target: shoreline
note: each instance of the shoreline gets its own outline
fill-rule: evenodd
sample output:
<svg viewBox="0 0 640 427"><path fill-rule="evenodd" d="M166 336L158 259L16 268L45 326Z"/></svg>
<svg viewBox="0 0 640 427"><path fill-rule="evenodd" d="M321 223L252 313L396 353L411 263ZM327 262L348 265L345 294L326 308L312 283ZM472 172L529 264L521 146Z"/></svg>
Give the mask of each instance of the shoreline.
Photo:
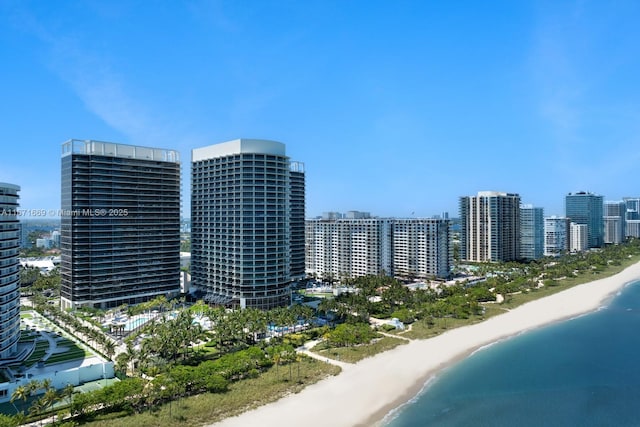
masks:
<svg viewBox="0 0 640 427"><path fill-rule="evenodd" d="M312 385L298 393L233 417L228 418L212 425L218 427L230 427L252 425L256 423L266 426L340 426L349 427L382 426L392 412L406 404L425 388L425 384L443 370L457 363L483 347L544 326L571 319L594 311L606 304L627 285L640 279L640 261L615 275L585 283L524 304L504 313L475 324L449 330L442 334L425 340L412 340L409 344L400 346L354 364L351 369Z"/></svg>
<svg viewBox="0 0 640 427"><path fill-rule="evenodd" d="M392 415L397 411L401 411L401 408L410 403L429 387L429 384L438 379L439 374L459 363L478 352L504 341L514 338L532 331L575 319L596 312L602 307L606 307L609 301L616 297L618 292L628 285L640 279L640 275L638 279L632 280L623 284L620 288L609 293L601 302L599 306L577 314L560 318L523 330L507 335L495 338L496 339L472 348L448 361L439 367L435 367L424 376L421 380L417 380L407 391L403 396L401 396L388 405L388 409L382 409L368 417L365 421L354 426L355 427L383 427L394 418ZM586 285L593 282L588 282L578 286ZM465 326L469 327L477 325L477 324ZM553 297L555 294L545 298ZM536 300L526 304L538 301Z"/></svg>

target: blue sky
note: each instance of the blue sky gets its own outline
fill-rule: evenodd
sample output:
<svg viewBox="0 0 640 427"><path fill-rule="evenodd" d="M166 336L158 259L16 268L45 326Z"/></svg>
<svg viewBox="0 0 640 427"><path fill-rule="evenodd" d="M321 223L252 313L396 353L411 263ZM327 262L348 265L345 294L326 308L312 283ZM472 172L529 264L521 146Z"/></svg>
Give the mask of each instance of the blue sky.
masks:
<svg viewBox="0 0 640 427"><path fill-rule="evenodd" d="M60 145L71 137L177 149L181 153L183 172L183 209L188 216L190 149L242 137L278 140L286 144L289 157L306 163L308 217L327 211L363 210L382 216L429 216L446 211L457 217L458 197L486 190L520 193L523 202L545 207L545 215L563 214L565 193L585 190L603 194L606 201L639 195L640 122L640 2L634 1L457 1L243 1L55 1L3 0L0 4L0 136L3 154L0 160L0 181L20 184L22 209L58 209L60 204Z"/></svg>

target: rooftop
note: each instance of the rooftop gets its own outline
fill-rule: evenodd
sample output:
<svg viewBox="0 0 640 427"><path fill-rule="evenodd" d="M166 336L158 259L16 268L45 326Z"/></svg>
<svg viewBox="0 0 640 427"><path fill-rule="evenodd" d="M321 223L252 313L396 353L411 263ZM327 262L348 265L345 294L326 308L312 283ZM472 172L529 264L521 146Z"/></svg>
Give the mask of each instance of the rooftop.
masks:
<svg viewBox="0 0 640 427"><path fill-rule="evenodd" d="M160 161L175 163L180 161L178 151L166 149L138 146L91 140L84 140L72 139L62 143L62 157L74 154L109 156L113 157Z"/></svg>

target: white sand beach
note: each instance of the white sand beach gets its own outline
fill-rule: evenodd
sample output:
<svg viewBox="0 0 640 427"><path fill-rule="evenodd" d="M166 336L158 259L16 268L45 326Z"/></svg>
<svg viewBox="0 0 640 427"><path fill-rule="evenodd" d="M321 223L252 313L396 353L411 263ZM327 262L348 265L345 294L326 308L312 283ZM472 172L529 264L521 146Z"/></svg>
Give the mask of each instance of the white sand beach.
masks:
<svg viewBox="0 0 640 427"><path fill-rule="evenodd" d="M335 427L372 426L381 420L386 413L410 399L421 389L426 380L440 369L468 355L479 348L503 338L515 335L537 327L595 310L627 284L640 279L640 263L636 263L617 275L587 283L523 305L506 313L473 325L451 330L439 336L425 340L416 340L350 366L337 376L329 378L306 388L300 393L286 397L275 402L213 425L217 427L275 426L282 427L304 427L327 426Z"/></svg>

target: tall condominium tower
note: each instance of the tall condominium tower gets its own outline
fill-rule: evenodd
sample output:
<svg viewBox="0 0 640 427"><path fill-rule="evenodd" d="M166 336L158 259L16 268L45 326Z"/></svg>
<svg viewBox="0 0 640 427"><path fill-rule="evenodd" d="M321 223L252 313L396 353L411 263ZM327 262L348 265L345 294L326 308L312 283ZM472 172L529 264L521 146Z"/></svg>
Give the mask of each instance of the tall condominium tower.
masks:
<svg viewBox="0 0 640 427"><path fill-rule="evenodd" d="M552 216L544 218L544 255L547 256L557 257L569 251L570 247L570 220L565 217L560 217Z"/></svg>
<svg viewBox="0 0 640 427"><path fill-rule="evenodd" d="M191 211L192 253L191 258L192 284L204 293L204 300L210 303L244 308L248 307L268 309L289 304L291 278L300 276L300 266L303 260L304 235L299 232L304 216L304 171L300 163L291 163L285 152L285 145L274 141L250 139L239 139L192 150L192 188Z"/></svg>
<svg viewBox="0 0 640 427"><path fill-rule="evenodd" d="M584 251L588 249L588 226L585 224L578 224L571 221L570 228L570 248L571 252L579 252Z"/></svg>
<svg viewBox="0 0 640 427"><path fill-rule="evenodd" d="M543 208L530 205L522 205L520 211L520 239L521 241L520 258L527 260L534 260L544 257L544 219Z"/></svg>
<svg viewBox="0 0 640 427"><path fill-rule="evenodd" d="M460 198L461 241L460 250L460 260L481 262L486 261L506 261L517 260L520 256L520 196L516 194L488 191L478 192L477 196L464 196Z"/></svg>
<svg viewBox="0 0 640 427"><path fill-rule="evenodd" d="M593 248L602 247L604 242L603 211L603 197L587 192L579 192L566 195L565 200L565 215L574 223L579 224L583 224L587 226L587 248Z"/></svg>
<svg viewBox="0 0 640 427"><path fill-rule="evenodd" d="M623 242L625 237L625 223L626 205L624 201L606 201L604 204L604 214L603 218L604 226L604 233L603 240L605 244L619 244Z"/></svg>
<svg viewBox="0 0 640 427"><path fill-rule="evenodd" d="M625 203L626 212L625 213L625 237L631 237L640 238L640 198L636 197L626 197L622 199Z"/></svg>
<svg viewBox="0 0 640 427"><path fill-rule="evenodd" d="M291 256L290 267L292 280L299 280L305 278L305 181L304 164L300 162L291 162L290 167L290 224L291 236L290 240Z"/></svg>
<svg viewBox="0 0 640 427"><path fill-rule="evenodd" d="M306 227L307 273L323 279L331 278L339 280L361 276L385 274L402 278L448 278L451 273L453 254L451 243L450 221L446 219L409 219L373 218L366 212L351 211L344 215L334 212L325 214L322 219L307 220Z"/></svg>
<svg viewBox="0 0 640 427"><path fill-rule="evenodd" d="M0 183L0 361L11 357L16 354L18 342L20 335L20 305L19 282L19 265L18 256L20 244L20 239L18 213L18 197L19 186L6 183Z"/></svg>
<svg viewBox="0 0 640 427"><path fill-rule="evenodd" d="M62 144L61 281L61 304L63 308L84 306L106 308L126 304L140 303L161 295L174 296L180 291L180 284L180 169L179 156L177 151L94 141L70 140Z"/></svg>
<svg viewBox="0 0 640 427"><path fill-rule="evenodd" d="M391 237L391 220L380 218L372 218L366 213L352 211L346 218L335 213L327 214L325 219L306 220L306 271L311 275L324 279L334 279L338 280L369 275L392 274Z"/></svg>
<svg viewBox="0 0 640 427"><path fill-rule="evenodd" d="M450 219L429 218L425 219L392 219L392 239L393 273L396 277L429 279L430 278L441 278L446 279L451 276L453 264L453 251L451 240Z"/></svg>

